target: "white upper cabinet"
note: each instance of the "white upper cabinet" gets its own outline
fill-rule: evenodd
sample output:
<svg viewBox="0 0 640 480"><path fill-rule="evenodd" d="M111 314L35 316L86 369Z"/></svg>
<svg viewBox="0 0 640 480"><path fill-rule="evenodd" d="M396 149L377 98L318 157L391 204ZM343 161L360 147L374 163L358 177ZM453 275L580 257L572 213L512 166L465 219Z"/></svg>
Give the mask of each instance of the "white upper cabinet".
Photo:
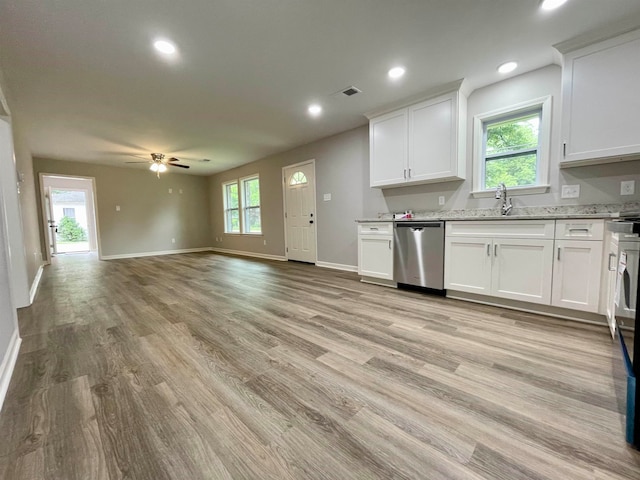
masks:
<svg viewBox="0 0 640 480"><path fill-rule="evenodd" d="M640 74L640 29L626 34L564 54L562 98L562 151L561 166L567 166L629 159L640 156L640 90L637 85Z"/></svg>
<svg viewBox="0 0 640 480"><path fill-rule="evenodd" d="M379 117L370 121L370 176L371 186L375 187L402 184L406 182L407 168L407 120L408 116L407 109L398 110Z"/></svg>
<svg viewBox="0 0 640 480"><path fill-rule="evenodd" d="M445 94L380 115L370 116L370 183L372 187L386 187L465 179L465 167L466 97L459 89Z"/></svg>

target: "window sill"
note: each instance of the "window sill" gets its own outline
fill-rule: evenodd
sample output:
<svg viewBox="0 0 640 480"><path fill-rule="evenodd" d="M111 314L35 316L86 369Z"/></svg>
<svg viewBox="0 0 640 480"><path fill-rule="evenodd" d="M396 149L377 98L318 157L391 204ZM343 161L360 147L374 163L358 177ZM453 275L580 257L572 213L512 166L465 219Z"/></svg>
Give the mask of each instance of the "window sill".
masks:
<svg viewBox="0 0 640 480"><path fill-rule="evenodd" d="M258 233L251 233L231 232L224 232L224 235L241 236L248 236L259 237L264 235L262 232Z"/></svg>
<svg viewBox="0 0 640 480"><path fill-rule="evenodd" d="M509 197L513 196L526 195L540 194L547 193L550 189L550 185L536 185L538 186L516 187L507 187L507 193ZM495 197L496 189L491 190L477 191L472 191L471 194L474 198L488 198Z"/></svg>

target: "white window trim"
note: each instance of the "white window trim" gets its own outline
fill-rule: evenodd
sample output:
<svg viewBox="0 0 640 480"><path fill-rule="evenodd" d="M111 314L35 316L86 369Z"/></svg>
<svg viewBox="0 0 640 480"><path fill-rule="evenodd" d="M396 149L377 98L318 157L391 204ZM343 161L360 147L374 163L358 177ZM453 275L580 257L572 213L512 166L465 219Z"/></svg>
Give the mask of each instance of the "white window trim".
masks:
<svg viewBox="0 0 640 480"><path fill-rule="evenodd" d="M237 235L241 234L242 230L242 222L241 217L239 223L240 230L237 232L227 230L227 210L228 212L227 203L227 186L232 185L238 185L238 206L239 218L241 210L240 196L241 192L240 191L238 178L234 180L230 180L222 183L223 205L223 228L225 234L233 235Z"/></svg>
<svg viewBox="0 0 640 480"><path fill-rule="evenodd" d="M542 109L539 131L539 149L536 185L519 187L508 187L509 192L515 195L540 194L548 192L550 188L549 179L552 100L550 95L474 116L473 159L473 190L470 194L475 198L486 198L495 196L495 189L483 190L483 181L484 157L483 153L484 141L484 123L504 116L526 112L538 108Z"/></svg>
<svg viewBox="0 0 640 480"><path fill-rule="evenodd" d="M260 186L260 179L259 174L254 174L247 176L243 177L238 180L239 186L239 205L241 214L240 217L241 217L240 221L241 233L244 235L258 236L263 235L262 228L262 197L261 199L262 190ZM257 207L249 207L245 206L244 202L245 196L245 191L244 182L248 180L258 179L260 191L260 203L257 208L260 208L260 220L261 232L249 232L245 231L245 223L244 221L247 209Z"/></svg>

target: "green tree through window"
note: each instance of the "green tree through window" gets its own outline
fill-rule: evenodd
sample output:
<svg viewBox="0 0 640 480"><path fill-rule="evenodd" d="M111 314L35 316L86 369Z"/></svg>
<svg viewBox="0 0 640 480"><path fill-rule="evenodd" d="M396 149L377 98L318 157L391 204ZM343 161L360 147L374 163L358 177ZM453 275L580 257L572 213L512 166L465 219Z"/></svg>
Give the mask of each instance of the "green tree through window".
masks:
<svg viewBox="0 0 640 480"><path fill-rule="evenodd" d="M537 177L539 132L541 110L515 117L485 123L485 148L484 189L496 188L500 183L504 183L507 187L535 185Z"/></svg>

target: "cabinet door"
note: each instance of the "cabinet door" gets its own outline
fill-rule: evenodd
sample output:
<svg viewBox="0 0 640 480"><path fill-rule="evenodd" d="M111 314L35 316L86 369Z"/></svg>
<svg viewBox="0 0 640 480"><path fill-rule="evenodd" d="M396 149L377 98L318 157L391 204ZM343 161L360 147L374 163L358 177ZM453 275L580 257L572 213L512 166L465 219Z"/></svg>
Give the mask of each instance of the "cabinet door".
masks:
<svg viewBox="0 0 640 480"><path fill-rule="evenodd" d="M392 237L379 235L377 236L359 236L359 252L358 273L363 276L393 280L393 242Z"/></svg>
<svg viewBox="0 0 640 480"><path fill-rule="evenodd" d="M462 238L450 237L445 240L445 288L460 291L485 295L489 295L491 286L491 257L492 245L490 239L476 238Z"/></svg>
<svg viewBox="0 0 640 480"><path fill-rule="evenodd" d="M492 295L510 299L543 304L549 304L551 300L551 286L553 263L553 240L519 239L494 239L493 250L492 287Z"/></svg>
<svg viewBox="0 0 640 480"><path fill-rule="evenodd" d="M617 257L618 253L618 245L617 241L611 240L609 243L608 254L606 258L609 263L604 267L607 268L606 275L606 294L605 298L606 306L605 310L612 337L615 338L616 325L615 312L616 307L615 303L615 299L617 275L617 269L618 261Z"/></svg>
<svg viewBox="0 0 640 480"><path fill-rule="evenodd" d="M457 175L457 107L456 92L409 107L408 112L409 117L408 122L409 127L408 182L420 182L453 177Z"/></svg>
<svg viewBox="0 0 640 480"><path fill-rule="evenodd" d="M562 120L563 140L566 144L562 164L566 165L591 159L624 156L640 152L640 116L638 110L638 78L640 78L640 30L566 54L563 72L563 99Z"/></svg>
<svg viewBox="0 0 640 480"><path fill-rule="evenodd" d="M561 240L556 242L556 254L554 264L552 305L555 306L591 312L598 312L602 259L602 241L581 241Z"/></svg>
<svg viewBox="0 0 640 480"><path fill-rule="evenodd" d="M403 109L370 120L370 187L378 187L405 183L407 175L407 109Z"/></svg>

